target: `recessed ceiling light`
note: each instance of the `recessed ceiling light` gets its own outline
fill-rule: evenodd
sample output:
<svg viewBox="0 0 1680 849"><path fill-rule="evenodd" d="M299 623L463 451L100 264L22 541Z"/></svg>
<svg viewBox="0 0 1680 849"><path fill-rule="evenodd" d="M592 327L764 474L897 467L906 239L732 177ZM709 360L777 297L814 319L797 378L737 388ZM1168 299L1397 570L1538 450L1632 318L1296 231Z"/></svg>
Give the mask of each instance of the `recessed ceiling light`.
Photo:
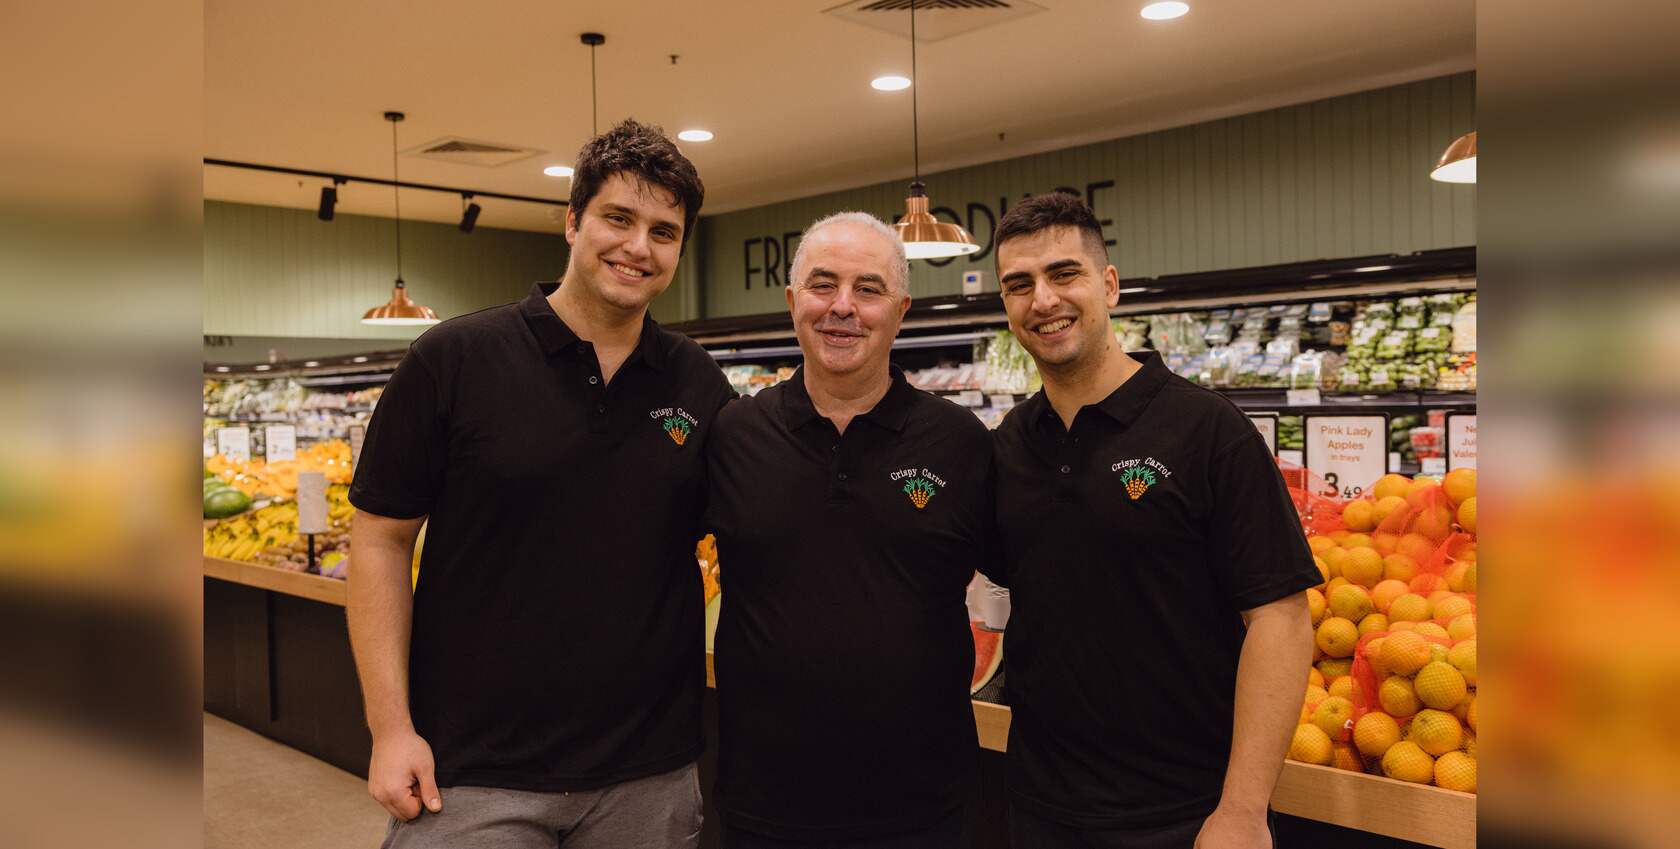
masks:
<svg viewBox="0 0 1680 849"><path fill-rule="evenodd" d="M366 356L358 356L354 357L352 361L356 363L365 363L370 359Z"/></svg>
<svg viewBox="0 0 1680 849"><path fill-rule="evenodd" d="M1147 287L1130 287L1119 289L1119 294L1126 294L1141 293L1149 291Z"/></svg>
<svg viewBox="0 0 1680 849"><path fill-rule="evenodd" d="M260 364L255 366L255 371L266 371L270 370L271 366L267 364Z"/></svg>
<svg viewBox="0 0 1680 849"><path fill-rule="evenodd" d="M543 169L543 173L548 176L555 177L570 177L574 174L573 167L561 165L551 165Z"/></svg>
<svg viewBox="0 0 1680 849"><path fill-rule="evenodd" d="M215 366L215 371L222 373L226 373L230 371L230 367L226 366Z"/></svg>
<svg viewBox="0 0 1680 849"><path fill-rule="evenodd" d="M895 75L887 75L872 80L871 84L872 88L882 91L899 91L909 88L912 82L909 78Z"/></svg>
<svg viewBox="0 0 1680 849"><path fill-rule="evenodd" d="M1189 12L1190 8L1188 3L1173 0L1169 2L1157 2L1144 6L1140 11L1140 16L1149 20L1168 20L1181 17Z"/></svg>
<svg viewBox="0 0 1680 849"><path fill-rule="evenodd" d="M714 136L712 132L701 129L691 129L678 132L678 138L683 141L698 142L711 141Z"/></svg>
<svg viewBox="0 0 1680 849"><path fill-rule="evenodd" d="M307 367L314 367L320 365L319 361L307 361L303 364Z"/></svg>

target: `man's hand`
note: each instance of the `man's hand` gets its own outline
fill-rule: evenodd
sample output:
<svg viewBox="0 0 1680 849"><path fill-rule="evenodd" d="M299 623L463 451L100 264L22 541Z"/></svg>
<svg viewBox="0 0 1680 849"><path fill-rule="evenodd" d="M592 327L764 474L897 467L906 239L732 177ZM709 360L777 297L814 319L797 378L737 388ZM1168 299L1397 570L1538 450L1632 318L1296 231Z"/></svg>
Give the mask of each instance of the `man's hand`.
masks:
<svg viewBox="0 0 1680 849"><path fill-rule="evenodd" d="M1251 812L1239 812L1220 807L1204 821L1195 841L1194 849L1271 849L1273 842L1265 811Z"/></svg>
<svg viewBox="0 0 1680 849"><path fill-rule="evenodd" d="M375 738L369 770L368 782L371 795L392 815L402 820L413 820L420 814L422 803L426 809L434 813L440 812L442 807L441 796L435 782L433 754L427 742L412 730Z"/></svg>

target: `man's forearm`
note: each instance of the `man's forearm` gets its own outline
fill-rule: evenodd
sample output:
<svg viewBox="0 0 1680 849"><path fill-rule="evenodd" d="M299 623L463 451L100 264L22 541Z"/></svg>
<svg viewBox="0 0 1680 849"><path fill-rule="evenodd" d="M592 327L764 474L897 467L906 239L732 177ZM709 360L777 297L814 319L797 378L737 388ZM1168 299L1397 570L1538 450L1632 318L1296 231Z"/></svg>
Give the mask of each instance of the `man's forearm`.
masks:
<svg viewBox="0 0 1680 849"><path fill-rule="evenodd" d="M347 613L349 631L364 698L368 726L376 738L388 732L412 729L408 699L408 662L413 606L411 578L413 545L421 520L396 520L358 512L352 524Z"/></svg>
<svg viewBox="0 0 1680 849"><path fill-rule="evenodd" d="M1279 601L1253 611L1239 660L1235 698L1232 748L1220 805L1234 810L1260 813L1266 810L1299 718L1301 694L1312 655L1312 631L1304 597Z"/></svg>

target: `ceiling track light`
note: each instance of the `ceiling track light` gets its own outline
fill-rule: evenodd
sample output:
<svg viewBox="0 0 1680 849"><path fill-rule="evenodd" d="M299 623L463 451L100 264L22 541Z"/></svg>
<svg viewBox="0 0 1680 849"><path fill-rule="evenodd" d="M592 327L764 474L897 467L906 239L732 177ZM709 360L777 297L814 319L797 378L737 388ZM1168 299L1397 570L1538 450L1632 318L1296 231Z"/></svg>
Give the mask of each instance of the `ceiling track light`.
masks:
<svg viewBox="0 0 1680 849"><path fill-rule="evenodd" d="M362 324L377 325L428 325L438 323L439 319L433 310L410 300L402 275L401 264L402 255L401 242L400 188L397 147L397 124L405 119L404 113L395 111L384 112L384 118L392 124L393 195L395 211L396 259L397 274L391 298L388 302L368 310L361 319Z"/></svg>
<svg viewBox="0 0 1680 849"><path fill-rule="evenodd" d="M481 206L471 201L473 194L464 192L461 197L464 204L462 218L458 226L463 233L471 233L482 210Z"/></svg>
<svg viewBox="0 0 1680 849"><path fill-rule="evenodd" d="M917 74L915 10L916 0L909 1L912 56L911 82L913 123L913 179L907 199L905 215L893 225L904 245L906 256L910 259L934 259L954 257L978 252L981 248L961 225L940 221L930 213L925 184L919 178L919 122L916 78Z"/></svg>
<svg viewBox="0 0 1680 849"><path fill-rule="evenodd" d="M320 221L333 221L337 199L337 185L344 181L334 178L330 185L322 187L318 207L317 216Z"/></svg>

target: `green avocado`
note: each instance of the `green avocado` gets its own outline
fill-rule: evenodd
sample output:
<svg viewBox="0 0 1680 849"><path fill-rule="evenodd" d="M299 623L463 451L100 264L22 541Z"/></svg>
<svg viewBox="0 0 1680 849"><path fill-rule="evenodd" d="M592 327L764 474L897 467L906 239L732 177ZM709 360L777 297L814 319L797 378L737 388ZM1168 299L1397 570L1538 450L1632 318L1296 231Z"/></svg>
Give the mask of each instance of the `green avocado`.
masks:
<svg viewBox="0 0 1680 849"><path fill-rule="evenodd" d="M206 492L203 499L203 517L218 519L240 514L251 507L251 498L239 490L229 487Z"/></svg>

